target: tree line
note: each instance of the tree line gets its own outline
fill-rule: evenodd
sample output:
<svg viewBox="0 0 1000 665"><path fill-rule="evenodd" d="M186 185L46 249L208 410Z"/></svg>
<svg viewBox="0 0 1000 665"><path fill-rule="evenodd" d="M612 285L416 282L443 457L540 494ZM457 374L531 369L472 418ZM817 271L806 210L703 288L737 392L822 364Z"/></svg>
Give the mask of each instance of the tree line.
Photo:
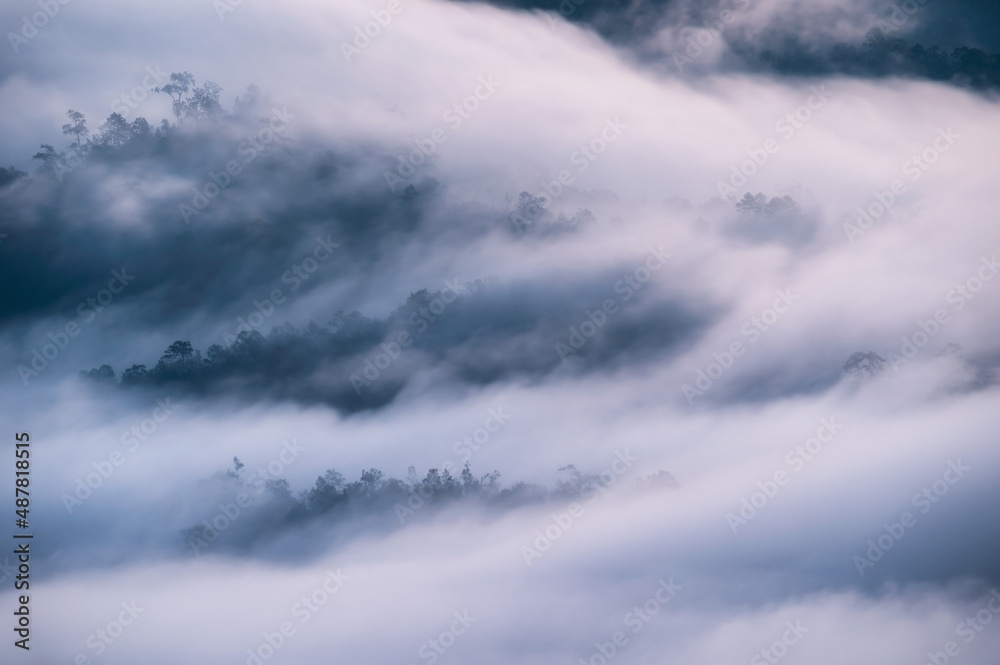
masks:
<svg viewBox="0 0 1000 665"><path fill-rule="evenodd" d="M521 482L504 487L498 470L476 477L467 461L456 477L449 469L430 468L421 479L413 466L409 466L407 479L388 477L378 468L363 470L357 480L348 482L340 472L330 468L308 489L294 497L287 479L268 476L264 469L248 474L242 461L234 456L231 469L213 476L209 481L217 502L228 510L181 531L186 547L198 555L218 541L227 549L248 549L272 540L284 531L314 523L336 523L348 520L367 519L383 530L400 527L418 516L430 516L446 507L462 504L495 511L548 502L565 502L589 499L609 491L616 480L607 481L597 474L583 472L571 464L558 469L562 475L552 488ZM643 491L677 487L677 482L670 473L661 469L654 473L638 477L633 481L636 489Z"/></svg>
<svg viewBox="0 0 1000 665"><path fill-rule="evenodd" d="M144 155L153 152L170 138L172 130L181 125L205 121L244 120L255 118L266 103L266 98L257 86L250 84L245 94L236 98L232 111L227 114L220 100L222 87L208 80L199 86L191 72L171 73L169 84L151 89L156 93L166 94L171 100L175 123L163 119L155 129L146 118L139 116L130 122L122 113L114 112L94 131L89 128L85 114L71 108L66 113L68 122L62 125L62 134L73 139L62 151L49 144L42 144L32 158L40 163L35 173L50 175L61 181L66 174L94 159ZM0 167L0 188L27 176L26 172L11 166L7 168Z"/></svg>

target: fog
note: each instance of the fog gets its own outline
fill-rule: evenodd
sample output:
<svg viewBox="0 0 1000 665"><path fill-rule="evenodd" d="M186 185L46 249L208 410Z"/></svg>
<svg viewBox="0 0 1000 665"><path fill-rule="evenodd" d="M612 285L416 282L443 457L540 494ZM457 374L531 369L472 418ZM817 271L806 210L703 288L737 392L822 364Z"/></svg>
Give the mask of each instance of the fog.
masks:
<svg viewBox="0 0 1000 665"><path fill-rule="evenodd" d="M953 662L987 665L1000 644L993 618L1000 609L1000 543L994 527L1000 460L995 444L998 298L995 157L1000 148L990 7L922 5L885 37L908 41L881 49L871 35L895 10L874 2L837 3L539 2L176 3L143 7L103 0L62 5L34 35L12 40L0 66L0 177L0 344L4 431L31 433L31 651L4 643L4 662L273 662L484 663ZM159 88L190 71L204 102L175 108ZM914 65L912 43L943 48L951 68L931 75ZM17 608L16 555L0 556L0 604ZM17 0L0 9L0 22L16 35L41 5ZM84 114L89 134L62 133L69 108ZM676 58L698 34L708 43L681 68ZM16 477L13 440L0 461L5 484ZM703 26L726 10L731 17L714 34Z"/></svg>

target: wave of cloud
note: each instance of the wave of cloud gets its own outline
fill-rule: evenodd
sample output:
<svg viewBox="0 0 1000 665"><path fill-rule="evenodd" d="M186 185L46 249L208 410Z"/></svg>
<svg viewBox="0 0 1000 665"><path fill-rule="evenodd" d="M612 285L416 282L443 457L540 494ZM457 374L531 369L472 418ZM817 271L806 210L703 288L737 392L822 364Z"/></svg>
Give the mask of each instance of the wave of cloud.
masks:
<svg viewBox="0 0 1000 665"><path fill-rule="evenodd" d="M110 1L66 5L0 66L0 150L16 170L34 171L41 142L70 158L75 137L60 134L68 108L85 113L94 140L117 104L137 139L93 151L66 172L32 173L0 188L0 270L10 295L0 307L5 429L33 436L33 519L37 526L33 649L13 662L202 660L319 663L334 658L383 662L769 662L931 662L939 656L985 665L997 650L998 545L990 529L1000 467L994 446L998 235L993 224L996 98L965 81L831 68L798 72L747 64L777 37L827 50L861 40L892 10L872 3L761 2L740 12L681 76L669 58L722 4L584 2L561 18L558 4L411 2L241 4L185 2L140 10ZM948 25L932 22L944 10L930 1L898 33L911 42L996 49L979 5L963 4ZM429 509L412 497L428 468L460 473L466 461L478 477L495 470L516 501L483 500L470 491ZM142 81L182 71L219 84L226 118L177 121L168 98ZM230 517L239 494L232 476L217 476L236 456L266 489ZM559 492L570 464L600 483L591 493ZM117 386L77 374L107 364L117 372L145 363ZM12 31L39 5L12 2L0 15ZM189 540L219 519L219 543L193 553ZM0 556L0 602L12 607L17 592ZM249 151L265 127L272 139Z"/></svg>

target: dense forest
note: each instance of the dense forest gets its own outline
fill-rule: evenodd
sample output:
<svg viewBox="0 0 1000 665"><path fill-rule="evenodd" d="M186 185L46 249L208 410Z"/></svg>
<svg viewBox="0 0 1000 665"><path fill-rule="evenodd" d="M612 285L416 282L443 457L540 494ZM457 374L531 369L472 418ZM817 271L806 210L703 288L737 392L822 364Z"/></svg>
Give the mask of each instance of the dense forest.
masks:
<svg viewBox="0 0 1000 665"><path fill-rule="evenodd" d="M348 482L342 474L332 468L319 477L312 487L295 497L287 480L269 475L267 469L249 470L238 458L234 458L232 468L205 481L203 491L211 496L219 512L182 532L186 547L197 556L218 544L220 550L247 551L314 523L334 524L354 520L355 525L385 531L428 517L450 506L461 506L495 513L528 505L548 503L561 506L576 501L594 502L615 486L630 485L638 492L678 487L672 474L662 470L626 481L610 471L600 474L582 472L572 464L560 468L562 476L551 489L521 481L505 488L500 481L501 474L495 470L479 477L473 475L468 461L455 476L448 468L432 468L420 479L412 465L405 480L388 477L376 468L364 470L357 481Z"/></svg>

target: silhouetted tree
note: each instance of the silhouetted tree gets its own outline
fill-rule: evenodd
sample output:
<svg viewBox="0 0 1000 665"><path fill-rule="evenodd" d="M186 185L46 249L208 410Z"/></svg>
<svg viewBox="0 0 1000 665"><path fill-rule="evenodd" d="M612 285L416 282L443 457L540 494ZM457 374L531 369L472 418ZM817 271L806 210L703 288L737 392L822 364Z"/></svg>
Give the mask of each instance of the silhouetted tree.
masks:
<svg viewBox="0 0 1000 665"><path fill-rule="evenodd" d="M222 88L215 83L207 81L202 86L191 89L190 97L182 104L185 117L196 120L209 119L217 119L223 115L223 109L220 102L220 95Z"/></svg>
<svg viewBox="0 0 1000 665"><path fill-rule="evenodd" d="M202 367L202 362L200 352L196 351L189 341L175 341L166 350L150 373L155 380L169 380L190 377L196 374Z"/></svg>
<svg viewBox="0 0 1000 665"><path fill-rule="evenodd" d="M773 197L769 201L766 195L760 193L753 195L748 192L735 205L736 209L744 216L756 217L783 214L798 211L798 203L789 196Z"/></svg>
<svg viewBox="0 0 1000 665"><path fill-rule="evenodd" d="M53 146L46 144L42 144L39 152L32 156L32 159L41 161L40 172L54 173L57 164L60 158L60 154L56 152Z"/></svg>
<svg viewBox="0 0 1000 665"><path fill-rule="evenodd" d="M226 348L218 344L213 344L207 349L205 358L207 365L216 368L223 366L229 358L229 353Z"/></svg>
<svg viewBox="0 0 1000 665"><path fill-rule="evenodd" d="M741 214L749 216L760 214L766 209L767 203L767 198L764 194L760 193L753 195L747 192L740 201L735 204L737 209Z"/></svg>
<svg viewBox="0 0 1000 665"><path fill-rule="evenodd" d="M884 370L886 359L873 352L855 352L848 359L843 368L844 372L856 380L861 381L869 379Z"/></svg>
<svg viewBox="0 0 1000 665"><path fill-rule="evenodd" d="M116 380L116 376L114 370L110 365L104 364L98 368L80 372L81 376L97 381L102 382L114 383Z"/></svg>
<svg viewBox="0 0 1000 665"><path fill-rule="evenodd" d="M82 138L88 135L89 131L86 127L86 122L83 114L74 110L68 110L67 113L70 122L62 126L63 135L75 135L78 147L82 147Z"/></svg>
<svg viewBox="0 0 1000 665"><path fill-rule="evenodd" d="M233 478L240 478L242 470L245 466L237 456L233 456L233 469L227 471L227 475Z"/></svg>
<svg viewBox="0 0 1000 665"><path fill-rule="evenodd" d="M345 481L344 476L331 468L322 476L318 477L315 486L305 495L309 509L322 512L328 510L345 499L343 492Z"/></svg>
<svg viewBox="0 0 1000 665"><path fill-rule="evenodd" d="M482 490L482 481L475 478L471 471L470 464L466 462L460 474L460 479L462 486L462 490L464 494L473 494Z"/></svg>
<svg viewBox="0 0 1000 665"><path fill-rule="evenodd" d="M260 114L265 100L264 96L260 89L255 85L251 84L247 88L246 94L242 96L237 96L234 103L233 116L240 119L247 119L256 116Z"/></svg>
<svg viewBox="0 0 1000 665"><path fill-rule="evenodd" d="M105 122L99 127L99 133L95 142L100 147L115 150L122 148L130 141L133 135L130 123L119 113L112 113Z"/></svg>
<svg viewBox="0 0 1000 665"><path fill-rule="evenodd" d="M184 362L190 359L194 354L194 350L190 341L176 341L167 348L161 359L162 360L169 363Z"/></svg>
<svg viewBox="0 0 1000 665"><path fill-rule="evenodd" d="M195 84L195 80L192 74L186 71L181 73L171 73L169 83L161 87L154 88L154 92L168 94L172 100L173 112L178 121L179 121L186 108L184 98Z"/></svg>
<svg viewBox="0 0 1000 665"><path fill-rule="evenodd" d="M140 384L146 380L148 373L146 365L142 364L134 364L122 372L121 383L123 385L129 385Z"/></svg>
<svg viewBox="0 0 1000 665"><path fill-rule="evenodd" d="M145 140L151 138L153 135L153 131L151 126L147 120L143 117L137 117L132 123L130 127L130 140Z"/></svg>

